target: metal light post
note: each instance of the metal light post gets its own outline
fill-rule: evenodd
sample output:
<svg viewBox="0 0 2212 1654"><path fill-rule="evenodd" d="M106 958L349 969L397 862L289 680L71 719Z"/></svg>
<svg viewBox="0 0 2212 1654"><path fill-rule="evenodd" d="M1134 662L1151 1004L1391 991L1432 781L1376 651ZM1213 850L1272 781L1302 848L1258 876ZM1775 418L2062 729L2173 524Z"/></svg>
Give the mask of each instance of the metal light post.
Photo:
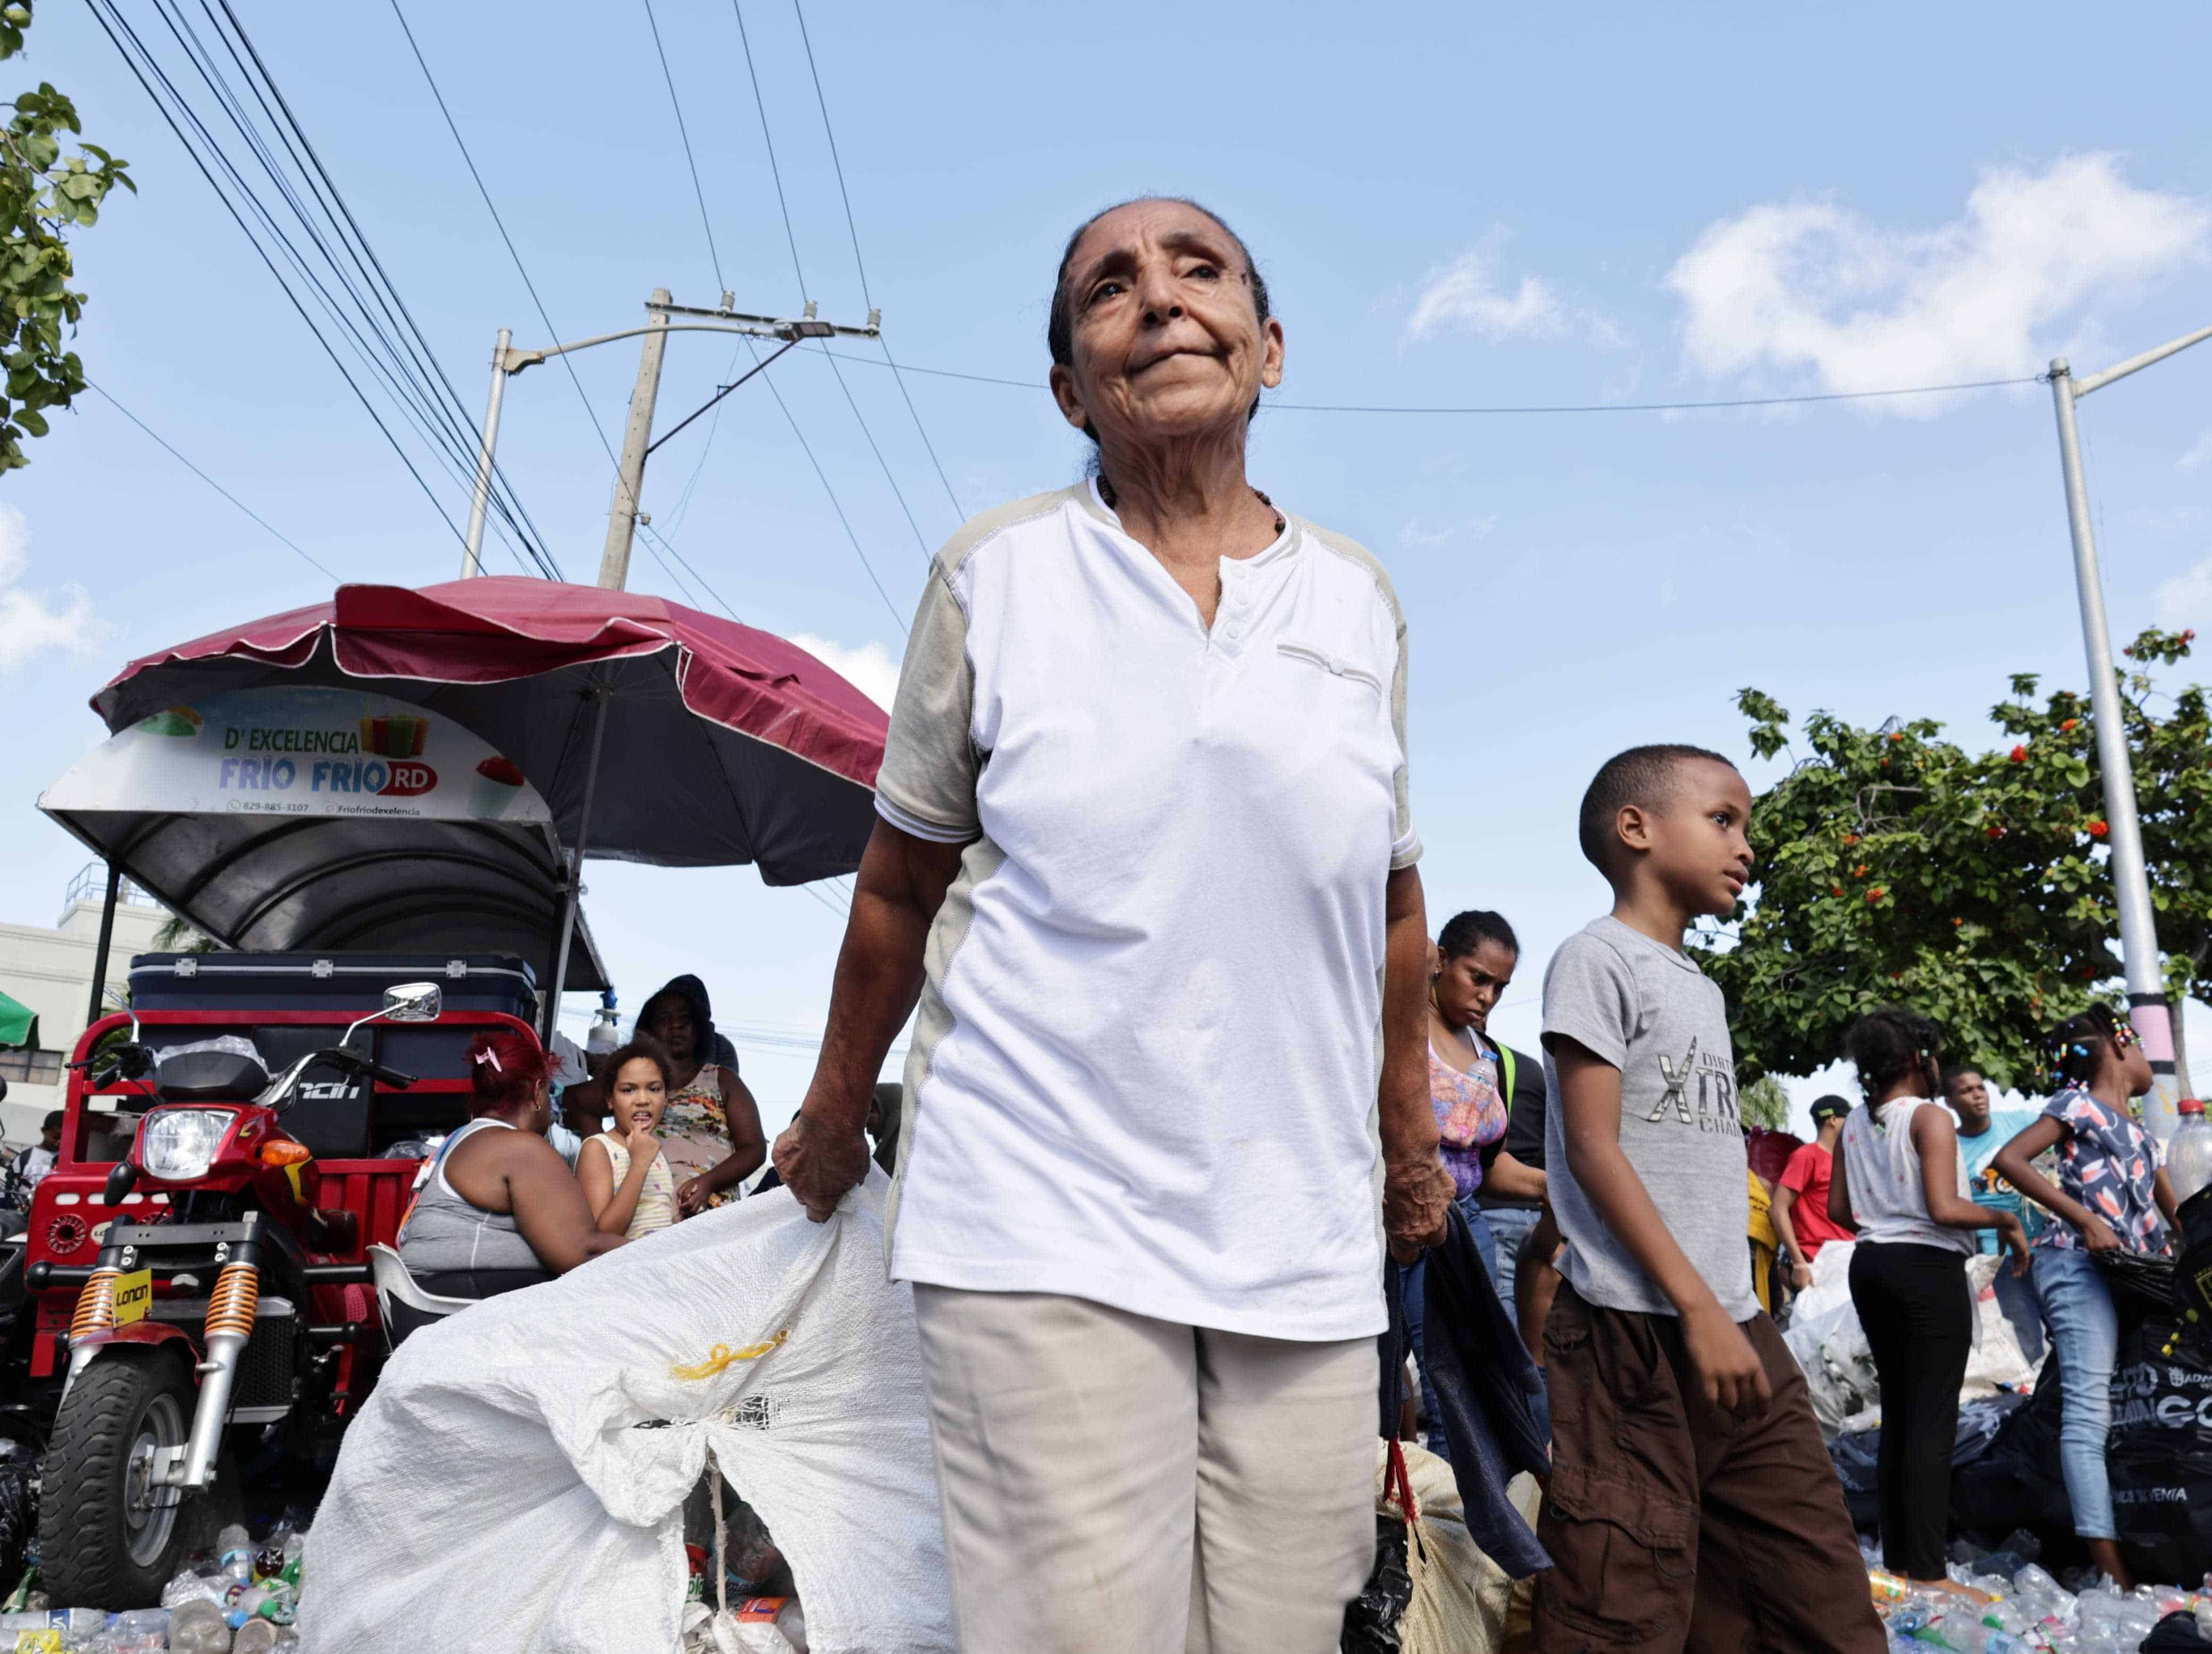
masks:
<svg viewBox="0 0 2212 1654"><path fill-rule="evenodd" d="M493 383L483 435L462 577L480 574L481 540L492 477L504 380L552 357L640 335L644 336L638 379L632 395L598 585L612 590L624 587L635 525L647 519L638 510L646 461L652 452L706 408L702 407L656 441L650 436L667 335L683 331L736 333L782 341L783 347L718 392L705 406L712 405L802 340L837 337L872 339L880 337L880 310L872 310L866 327L854 327L819 320L811 300L795 319L734 312L732 293L724 292L720 306L712 309L676 305L665 289L656 289L646 307L649 319L642 325L539 350L519 350L511 348L509 330L500 330L493 362Z"/></svg>
<svg viewBox="0 0 2212 1654"><path fill-rule="evenodd" d="M2145 1124L2161 1143L2177 1128L2179 1092L2171 1008L2166 998L2138 818L2131 763L2112 660L2075 421L2077 399L2212 336L2209 326L2077 381L2063 357L2052 360L2051 372L2088 669L2094 731L2102 777L2131 1022L2151 1062L2155 1085L2145 1104Z"/></svg>
<svg viewBox="0 0 2212 1654"><path fill-rule="evenodd" d="M461 578L471 578L481 573L481 548L493 472L493 465L505 381L507 376L505 363L511 343L511 330L499 329L492 364L492 377L472 495Z"/></svg>

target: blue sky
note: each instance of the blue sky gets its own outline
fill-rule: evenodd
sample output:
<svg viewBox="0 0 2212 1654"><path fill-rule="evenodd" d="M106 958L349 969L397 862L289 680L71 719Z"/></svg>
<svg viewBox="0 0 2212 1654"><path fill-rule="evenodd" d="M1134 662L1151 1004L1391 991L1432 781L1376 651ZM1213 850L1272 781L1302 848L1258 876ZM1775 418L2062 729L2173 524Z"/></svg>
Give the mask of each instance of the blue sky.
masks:
<svg viewBox="0 0 2212 1654"><path fill-rule="evenodd" d="M2212 161L2186 8L2069 9L1551 9L1184 6L1158 15L1009 5L817 4L807 13L874 299L903 362L1042 382L1043 315L1060 240L1094 207L1145 190L1194 194L1237 225L1267 271L1290 342L1283 403L1450 404L1612 404L1857 390L2030 374L2062 351L2089 370L2211 320ZM2013 671L2083 680L2048 392L2033 386L1929 398L1721 412L1424 417L1271 410L1255 427L1252 477L1285 504L1370 543L1390 564L1413 631L1413 789L1431 912L1495 905L1522 929L1527 956L1498 1030L1533 1041L1541 963L1606 897L1573 846L1574 805L1596 763L1635 741L1686 739L1747 757L1733 692L1755 684L1800 714L1937 715L1972 739ZM648 290L858 319L866 308L805 58L789 8L753 0L745 13L806 284L795 274L731 6L656 0L721 265L718 278L643 10L550 3L431 8L407 15L563 338L634 325ZM79 244L87 371L192 460L341 576L418 585L453 576L459 551L82 7L48 4L14 76L57 82L140 181ZM0 690L16 715L0 806L0 917L48 923L83 852L33 809L37 793L100 735L84 699L124 659L223 624L327 596L326 581L91 396L0 487ZM389 9L241 3L240 15L473 414L496 328L548 342ZM782 415L756 380L654 457L644 503L686 560L750 623L826 641L860 678L889 679L903 640ZM840 921L805 891L764 890L752 873L594 867L589 905L632 1005L665 974L699 970L725 1019L757 1025L745 1064L773 1115L799 1095L824 1007ZM2101 392L2081 410L2115 632L2156 621L2212 629L2212 347ZM958 514L883 368L844 372L907 505L902 508L826 366L795 356L771 371L899 611ZM1039 392L915 374L907 384L964 512L1074 477L1084 447ZM550 365L510 385L501 459L570 577L593 577L611 471L573 386ZM728 380L729 345L696 335L670 345L662 428ZM599 423L618 434L636 358L624 344L573 359ZM684 595L641 549L632 584Z"/></svg>

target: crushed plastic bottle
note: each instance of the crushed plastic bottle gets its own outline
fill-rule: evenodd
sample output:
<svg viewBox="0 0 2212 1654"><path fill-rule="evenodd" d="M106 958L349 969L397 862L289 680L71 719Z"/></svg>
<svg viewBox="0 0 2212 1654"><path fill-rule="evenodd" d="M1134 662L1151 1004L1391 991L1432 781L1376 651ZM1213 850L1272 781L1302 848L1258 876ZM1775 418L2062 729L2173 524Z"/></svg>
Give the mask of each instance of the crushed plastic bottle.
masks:
<svg viewBox="0 0 2212 1654"><path fill-rule="evenodd" d="M220 1571L233 1579L250 1584L252 1579L253 1549L249 1534L243 1526L234 1523L224 1527L218 1535L217 1548Z"/></svg>
<svg viewBox="0 0 2212 1654"><path fill-rule="evenodd" d="M233 1640L232 1631L221 1608L204 1598L192 1598L173 1609L168 1632L170 1654L230 1654Z"/></svg>

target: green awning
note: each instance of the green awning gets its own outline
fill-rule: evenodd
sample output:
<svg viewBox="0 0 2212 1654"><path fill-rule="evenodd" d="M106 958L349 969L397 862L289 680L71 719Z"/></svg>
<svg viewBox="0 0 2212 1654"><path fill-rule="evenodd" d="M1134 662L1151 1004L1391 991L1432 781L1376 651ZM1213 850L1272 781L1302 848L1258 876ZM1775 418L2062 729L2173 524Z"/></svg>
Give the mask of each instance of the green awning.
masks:
<svg viewBox="0 0 2212 1654"><path fill-rule="evenodd" d="M3 993L0 993L0 1047L38 1046L38 1015Z"/></svg>

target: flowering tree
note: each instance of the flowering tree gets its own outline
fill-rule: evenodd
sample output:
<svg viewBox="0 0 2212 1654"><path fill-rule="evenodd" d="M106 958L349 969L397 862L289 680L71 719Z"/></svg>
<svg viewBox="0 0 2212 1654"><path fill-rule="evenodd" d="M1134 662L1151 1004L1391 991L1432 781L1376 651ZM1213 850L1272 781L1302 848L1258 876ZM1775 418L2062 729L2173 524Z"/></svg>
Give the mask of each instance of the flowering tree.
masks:
<svg viewBox="0 0 2212 1654"><path fill-rule="evenodd" d="M2120 971L2101 783L2086 696L2062 690L2038 698L2038 678L2022 673L1991 715L2012 744L1979 755L1941 739L1942 725L1924 719L1862 730L1818 711L1802 725L1808 751L1789 775L1757 799L1751 826L1759 880L1730 920L1699 933L1709 972L1728 994L1738 1059L1748 1073L1808 1073L1838 1058L1850 1022L1875 1004L1905 1003L1932 1017L1944 1031L1948 1060L1973 1062L2000 1085L2033 1087L2041 1079L2036 1034L2094 1000ZM2160 693L2150 671L2188 656L2194 635L2148 629L2130 645L2118 680L2168 993L2212 1000L2212 720L2203 686ZM1738 694L1758 757L1790 751L1790 714L1759 690Z"/></svg>

